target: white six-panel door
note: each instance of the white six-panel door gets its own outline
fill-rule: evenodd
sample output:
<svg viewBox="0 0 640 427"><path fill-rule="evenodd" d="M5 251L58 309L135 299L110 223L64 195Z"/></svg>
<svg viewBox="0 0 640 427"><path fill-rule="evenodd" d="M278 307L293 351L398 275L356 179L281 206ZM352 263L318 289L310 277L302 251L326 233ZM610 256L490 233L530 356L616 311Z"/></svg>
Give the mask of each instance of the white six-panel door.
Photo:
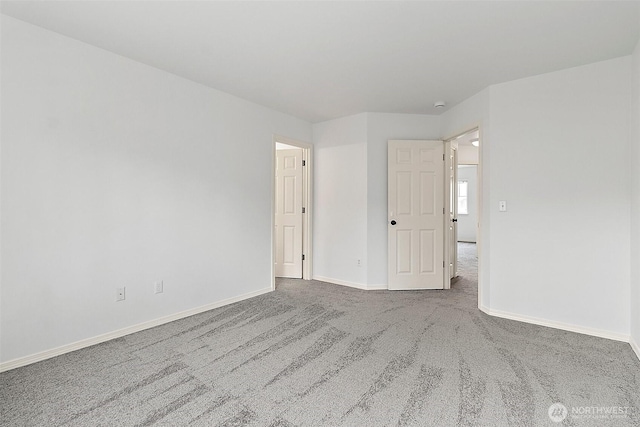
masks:
<svg viewBox="0 0 640 427"><path fill-rule="evenodd" d="M444 289L444 217L444 146L442 141L404 140L389 140L388 145L388 247L389 289Z"/></svg>
<svg viewBox="0 0 640 427"><path fill-rule="evenodd" d="M303 170L302 166L303 158L303 149L276 150L276 195L275 218L275 233L276 239L275 246L275 277L302 278L302 241L303 237L302 226L303 222L302 211L303 203L302 199L303 191Z"/></svg>

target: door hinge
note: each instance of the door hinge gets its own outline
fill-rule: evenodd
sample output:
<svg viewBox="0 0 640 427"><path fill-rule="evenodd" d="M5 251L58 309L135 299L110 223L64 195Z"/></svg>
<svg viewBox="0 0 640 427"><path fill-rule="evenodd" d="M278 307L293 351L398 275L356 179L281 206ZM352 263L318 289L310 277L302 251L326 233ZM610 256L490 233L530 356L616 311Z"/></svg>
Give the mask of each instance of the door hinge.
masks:
<svg viewBox="0 0 640 427"><path fill-rule="evenodd" d="M443 268L445 268L445 263L443 260Z"/></svg>
<svg viewBox="0 0 640 427"><path fill-rule="evenodd" d="M304 262L305 258L305 256L303 253L302 255L302 259Z"/></svg>
<svg viewBox="0 0 640 427"><path fill-rule="evenodd" d="M302 160L302 166L306 166L306 160Z"/></svg>
<svg viewBox="0 0 640 427"><path fill-rule="evenodd" d="M302 207L302 212L303 214L306 213L306 208L304 207Z"/></svg>
<svg viewBox="0 0 640 427"><path fill-rule="evenodd" d="M445 161L445 154L443 154L443 161Z"/></svg>
<svg viewBox="0 0 640 427"><path fill-rule="evenodd" d="M445 214L445 208L443 208L443 214Z"/></svg>

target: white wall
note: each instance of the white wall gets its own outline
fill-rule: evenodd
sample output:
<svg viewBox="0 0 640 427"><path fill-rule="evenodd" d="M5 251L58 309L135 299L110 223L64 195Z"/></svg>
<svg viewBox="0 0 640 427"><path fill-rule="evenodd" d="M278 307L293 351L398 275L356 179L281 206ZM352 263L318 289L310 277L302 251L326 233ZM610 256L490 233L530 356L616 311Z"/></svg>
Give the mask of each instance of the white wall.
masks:
<svg viewBox="0 0 640 427"><path fill-rule="evenodd" d="M388 235L387 216L387 160L388 154L387 143L389 139L440 139L440 116L409 114L398 114L368 113L367 132L367 178L368 186L367 190L368 226L368 284L372 287L386 287L388 280L387 268L388 264L387 245Z"/></svg>
<svg viewBox="0 0 640 427"><path fill-rule="evenodd" d="M463 165L477 165L479 162L479 148L471 145L459 145L457 152L458 160L458 164Z"/></svg>
<svg viewBox="0 0 640 427"><path fill-rule="evenodd" d="M464 214L458 213L458 241L467 242L476 242L477 234L477 224L478 220L477 209L477 187L478 183L477 176L477 165L464 165L458 167L458 181L467 181L468 213Z"/></svg>
<svg viewBox="0 0 640 427"><path fill-rule="evenodd" d="M484 204L482 214L482 270L488 269L490 281L483 275L481 303L486 309L499 314L511 314L532 320L538 319L591 332L623 337L628 334L629 310L627 300L629 293L629 216L627 152L627 124L629 76L629 57L612 60L492 86L487 95L489 106L480 99L470 99L442 118L444 134L459 132L461 126L481 125L481 171ZM501 214L497 209L498 200L508 200L509 211ZM488 238L490 242L489 252L484 246Z"/></svg>
<svg viewBox="0 0 640 427"><path fill-rule="evenodd" d="M640 240L640 39L632 56L633 63L632 68L632 83L630 117L630 138L631 154L630 159L632 176L631 177L631 294L630 300L631 320L631 333L632 345L640 358Z"/></svg>
<svg viewBox="0 0 640 427"><path fill-rule="evenodd" d="M314 226L313 273L314 277L323 280L346 282L362 286L366 286L367 276L366 267L367 257L367 114L356 115L320 123L313 125L314 161ZM356 263L359 258L362 264Z"/></svg>
<svg viewBox="0 0 640 427"><path fill-rule="evenodd" d="M629 58L625 57L497 85L491 88L490 102L491 128L491 198L487 201L491 207L491 309L623 335L629 333L629 193L628 144ZM499 200L508 201L508 212L496 212Z"/></svg>
<svg viewBox="0 0 640 427"><path fill-rule="evenodd" d="M249 293L267 290L271 283L271 180L272 138L273 133L310 141L310 124L34 26L2 16L2 151L1 168L2 202L0 360L4 362L175 313ZM126 301L115 303L116 287L126 286ZM152 283L164 279L164 294L154 295Z"/></svg>

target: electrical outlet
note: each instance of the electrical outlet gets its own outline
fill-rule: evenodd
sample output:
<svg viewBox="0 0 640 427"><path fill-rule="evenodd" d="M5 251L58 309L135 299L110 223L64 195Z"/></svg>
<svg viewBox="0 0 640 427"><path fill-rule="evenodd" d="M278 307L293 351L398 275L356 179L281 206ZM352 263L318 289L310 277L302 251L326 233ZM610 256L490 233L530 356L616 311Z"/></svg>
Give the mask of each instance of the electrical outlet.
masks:
<svg viewBox="0 0 640 427"><path fill-rule="evenodd" d="M363 265L361 263L361 259L357 259L357 266L361 267L359 266Z"/></svg>
<svg viewBox="0 0 640 427"><path fill-rule="evenodd" d="M158 294L163 293L163 281L157 281L159 282L155 282L154 287L155 294Z"/></svg>
<svg viewBox="0 0 640 427"><path fill-rule="evenodd" d="M121 301L125 300L125 287L120 287L122 288L117 288L117 292L116 301Z"/></svg>

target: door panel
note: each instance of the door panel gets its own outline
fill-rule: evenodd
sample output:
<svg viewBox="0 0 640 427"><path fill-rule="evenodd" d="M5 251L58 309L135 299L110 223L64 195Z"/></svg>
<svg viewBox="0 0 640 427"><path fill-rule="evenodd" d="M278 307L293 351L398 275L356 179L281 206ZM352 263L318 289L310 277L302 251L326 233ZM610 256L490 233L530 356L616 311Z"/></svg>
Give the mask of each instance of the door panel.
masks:
<svg viewBox="0 0 640 427"><path fill-rule="evenodd" d="M444 151L443 141L389 141L388 150L388 206L389 212L388 235L389 289L442 289L444 285Z"/></svg>
<svg viewBox="0 0 640 427"><path fill-rule="evenodd" d="M302 149L276 150L276 195L275 218L276 253L275 262L275 277L302 278L302 226L303 222L302 205L303 186Z"/></svg>
<svg viewBox="0 0 640 427"><path fill-rule="evenodd" d="M411 200L412 198L412 191L411 172L397 172L396 175L397 179L396 182L397 206L396 211L400 214L405 214L410 215L412 206Z"/></svg>
<svg viewBox="0 0 640 427"><path fill-rule="evenodd" d="M420 215L433 215L436 202L435 198L436 196L436 187L435 189L436 182L435 175L431 172L420 172L420 191L421 195L420 202Z"/></svg>
<svg viewBox="0 0 640 427"><path fill-rule="evenodd" d="M435 266L434 267L435 249L436 251L435 244L436 240L434 230L420 230L420 273L433 273Z"/></svg>
<svg viewBox="0 0 640 427"><path fill-rule="evenodd" d="M283 176L283 186L284 186L282 194L283 213L287 215L295 215L296 211L295 207L297 202L300 200L296 200L296 185L299 177L295 176Z"/></svg>
<svg viewBox="0 0 640 427"><path fill-rule="evenodd" d="M402 275L412 274L411 265L411 257L402 257L399 255L406 254L410 254L412 251L412 234L411 230L397 230L397 245L398 249L396 253L397 261L397 274Z"/></svg>
<svg viewBox="0 0 640 427"><path fill-rule="evenodd" d="M295 263L294 255L295 241L295 227L289 226L283 226L283 243L282 247L283 253L283 264L291 264Z"/></svg>

